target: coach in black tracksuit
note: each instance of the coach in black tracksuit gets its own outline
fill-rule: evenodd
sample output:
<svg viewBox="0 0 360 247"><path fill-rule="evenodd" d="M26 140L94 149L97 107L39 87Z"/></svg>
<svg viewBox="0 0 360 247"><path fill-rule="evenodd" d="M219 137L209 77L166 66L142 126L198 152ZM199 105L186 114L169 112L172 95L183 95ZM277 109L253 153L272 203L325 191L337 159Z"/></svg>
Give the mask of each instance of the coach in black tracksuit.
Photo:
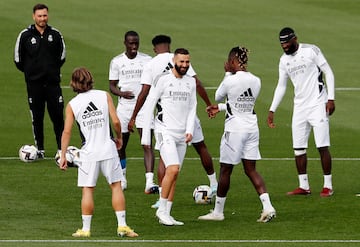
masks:
<svg viewBox="0 0 360 247"><path fill-rule="evenodd" d="M43 126L45 110L45 104L47 104L48 113L53 124L53 128L56 136L57 148L61 150L61 136L64 126L64 120L63 113L64 105L61 87L60 86L60 69L65 61L65 45L61 33L47 24L48 20L48 7L43 4L36 4L33 9L33 17L35 24L31 25L20 33L17 39L15 49L15 63L18 69L24 73L27 88L28 100L32 118L33 131L36 145L39 150L38 158L44 158L44 126Z"/></svg>

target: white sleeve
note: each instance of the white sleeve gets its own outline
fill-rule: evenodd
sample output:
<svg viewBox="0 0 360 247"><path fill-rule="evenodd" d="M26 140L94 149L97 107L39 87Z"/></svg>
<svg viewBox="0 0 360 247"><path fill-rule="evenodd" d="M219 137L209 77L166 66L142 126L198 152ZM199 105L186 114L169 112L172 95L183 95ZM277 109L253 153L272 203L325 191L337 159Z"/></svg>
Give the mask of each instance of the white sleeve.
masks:
<svg viewBox="0 0 360 247"><path fill-rule="evenodd" d="M324 72L325 76L326 83L328 94L328 100L335 100L335 80L333 72L331 68L328 63L325 63L320 66L321 71Z"/></svg>
<svg viewBox="0 0 360 247"><path fill-rule="evenodd" d="M109 80L119 80L120 76L119 78L119 70L118 70L116 62L115 62L113 58L110 63L109 70Z"/></svg>
<svg viewBox="0 0 360 247"><path fill-rule="evenodd" d="M151 87L150 90L149 95L148 95L142 108L144 108L144 126L142 131L141 144L142 145L151 145L151 127L152 117L154 113L154 109L159 98L159 92L158 87Z"/></svg>
<svg viewBox="0 0 360 247"><path fill-rule="evenodd" d="M194 86L194 89L190 99L190 107L189 109L187 122L186 127L186 133L191 133L193 136L195 121L196 117L197 101L196 91L196 87ZM194 81L195 82L195 78ZM195 85L195 83L193 84Z"/></svg>
<svg viewBox="0 0 360 247"><path fill-rule="evenodd" d="M153 80L152 69L151 64L152 66L152 59L151 61L145 64L143 71L141 75L140 85L141 84L150 85L151 87Z"/></svg>
<svg viewBox="0 0 360 247"><path fill-rule="evenodd" d="M221 111L226 111L227 109L227 105L224 103L219 103L218 106L218 110Z"/></svg>
<svg viewBox="0 0 360 247"><path fill-rule="evenodd" d="M224 77L222 81L217 89L215 93L215 101L219 102L224 100L227 94L226 87L224 83L224 82L228 76L232 75L231 74L230 72L226 72Z"/></svg>
<svg viewBox="0 0 360 247"><path fill-rule="evenodd" d="M282 99L285 94L287 86L288 76L286 72L282 69L281 69L279 65L279 77L277 86L275 90L273 100L269 111L275 112L280 103Z"/></svg>

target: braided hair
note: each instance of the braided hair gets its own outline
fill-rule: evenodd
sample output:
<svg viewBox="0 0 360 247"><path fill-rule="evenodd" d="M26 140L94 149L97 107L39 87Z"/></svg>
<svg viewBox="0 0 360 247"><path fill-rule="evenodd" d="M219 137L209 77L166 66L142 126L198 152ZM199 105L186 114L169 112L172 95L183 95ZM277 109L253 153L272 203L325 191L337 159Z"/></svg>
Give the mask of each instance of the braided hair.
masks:
<svg viewBox="0 0 360 247"><path fill-rule="evenodd" d="M232 48L230 52L229 53L229 58L233 58L236 57L236 58L239 63L239 65L242 70L246 70L248 59L249 50L245 47L241 46L237 46L237 47Z"/></svg>

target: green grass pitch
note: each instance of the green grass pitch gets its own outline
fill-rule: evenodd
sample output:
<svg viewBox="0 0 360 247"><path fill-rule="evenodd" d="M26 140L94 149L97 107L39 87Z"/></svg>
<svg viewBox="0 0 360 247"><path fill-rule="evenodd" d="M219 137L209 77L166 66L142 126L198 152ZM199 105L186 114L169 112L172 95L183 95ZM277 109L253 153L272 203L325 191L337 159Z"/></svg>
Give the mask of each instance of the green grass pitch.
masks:
<svg viewBox="0 0 360 247"><path fill-rule="evenodd" d="M72 239L71 233L81 226L80 207L81 191L76 186L76 168L61 173L51 158L55 154L56 148L50 120L45 117L45 142L47 159L31 164L24 164L16 158L21 145L33 142L23 74L18 71L13 62L14 43L19 32L32 23L32 8L35 1L13 0L2 1L0 11L0 127L1 131L0 148L0 246L155 246L291 246L360 246L359 224L359 208L360 198L354 195L360 191L358 175L360 158L359 153L360 116L356 101L359 96L358 45L360 41L360 2L355 0L246 1L242 0L207 1L195 0L176 1L154 0L141 1L49 0L45 3L50 7L49 24L59 29L64 36L67 49L67 60L62 69L63 94L66 102L75 94L67 87L73 67L86 66L94 73L96 88L108 90L108 70L110 59L124 50L123 35L127 30L136 30L140 35L140 51L153 55L151 39L156 34L168 34L173 38L172 49L183 47L190 49L192 63L212 99L216 87L223 78L223 64L231 47L241 44L250 49L249 70L262 79L262 88L256 107L259 121L261 153L263 158L258 164L258 169L264 178L274 206L278 214L277 218L268 225L255 222L261 211L261 204L253 188L243 172L241 165L234 170L225 210L226 219L222 222L199 222L197 217L208 212L214 205L195 205L192 199L192 191L197 185L209 183L194 148L189 147L182 171L179 178L173 211L175 217L185 222L184 227L166 227L159 225L150 206L157 199L157 195L144 195L143 190L145 181L142 154L138 134L133 134L128 147L128 174L129 188L125 193L127 204L127 223L141 235L137 240L116 238L116 220L110 204L110 191L102 177L99 181L95 194L95 212L92 224L92 237L87 240ZM332 144L334 197L321 199L319 195L323 181L318 155L311 137L308 151L309 161L309 177L313 195L306 197L288 197L284 194L298 185L291 144L290 126L292 106L292 87L289 83L287 93L276 114L277 129L271 130L266 126L267 113L277 81L278 61L282 51L278 41L278 31L285 26L292 26L297 33L300 42L317 44L322 50L334 71L336 82L336 110L331 119L331 138ZM206 116L204 103L199 99L198 114L201 119L207 145L214 159L215 168L218 173L219 144L223 129L223 118L220 114L216 119L210 120ZM79 147L79 139L75 132L71 144Z"/></svg>

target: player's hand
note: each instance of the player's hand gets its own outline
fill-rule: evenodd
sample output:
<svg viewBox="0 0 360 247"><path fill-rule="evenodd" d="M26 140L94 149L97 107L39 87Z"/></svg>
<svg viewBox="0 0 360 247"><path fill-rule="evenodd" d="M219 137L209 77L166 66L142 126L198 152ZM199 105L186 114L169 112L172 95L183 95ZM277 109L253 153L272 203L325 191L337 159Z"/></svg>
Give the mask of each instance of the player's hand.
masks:
<svg viewBox="0 0 360 247"><path fill-rule="evenodd" d="M193 137L192 134L188 133L186 133L185 140L185 141L187 144L191 144L192 138Z"/></svg>
<svg viewBox="0 0 360 247"><path fill-rule="evenodd" d="M117 138L115 139L116 147L119 151L120 150L123 144L122 139L123 138Z"/></svg>
<svg viewBox="0 0 360 247"><path fill-rule="evenodd" d="M128 124L128 131L132 133L134 132L135 119L131 118Z"/></svg>
<svg viewBox="0 0 360 247"><path fill-rule="evenodd" d="M65 171L66 169L67 171L67 166L68 168L67 163L66 157L62 157L60 158L59 167L60 169Z"/></svg>
<svg viewBox="0 0 360 247"><path fill-rule="evenodd" d="M207 107L206 108L206 112L208 113L208 117L211 118L215 118L217 113L219 112L219 110L218 105L211 105Z"/></svg>
<svg viewBox="0 0 360 247"><path fill-rule="evenodd" d="M267 118L267 121L268 127L273 128L277 127L276 126L274 122L273 123L274 116L274 112L271 111L270 110Z"/></svg>
<svg viewBox="0 0 360 247"><path fill-rule="evenodd" d="M131 99L135 98L135 96L132 91L122 91L120 96L123 98L127 99Z"/></svg>
<svg viewBox="0 0 360 247"><path fill-rule="evenodd" d="M335 110L335 104L334 100L328 100L328 101L326 105L326 112L327 112L329 116L333 114Z"/></svg>

